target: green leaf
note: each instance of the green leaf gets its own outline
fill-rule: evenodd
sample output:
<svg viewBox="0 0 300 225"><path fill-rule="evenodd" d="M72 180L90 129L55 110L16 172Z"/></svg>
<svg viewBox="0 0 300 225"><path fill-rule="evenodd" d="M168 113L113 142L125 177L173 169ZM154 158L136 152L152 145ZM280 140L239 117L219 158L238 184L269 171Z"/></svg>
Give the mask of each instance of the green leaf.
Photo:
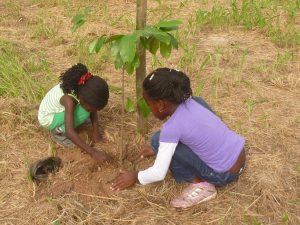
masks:
<svg viewBox="0 0 300 225"><path fill-rule="evenodd" d="M173 48L178 49L178 41L177 40L172 34L168 33L168 34L170 37L170 42L173 47Z"/></svg>
<svg viewBox="0 0 300 225"><path fill-rule="evenodd" d="M140 98L138 101L138 105L142 112L144 118L147 118L149 115L151 111L149 107L144 99L145 98Z"/></svg>
<svg viewBox="0 0 300 225"><path fill-rule="evenodd" d="M136 111L135 110L134 102L129 98L127 98L127 102L125 108L125 109L128 113Z"/></svg>
<svg viewBox="0 0 300 225"><path fill-rule="evenodd" d="M122 38L120 42L120 54L123 61L123 62L127 63L131 63L133 60L135 56L136 52L136 36L132 35L127 35L123 37Z"/></svg>
<svg viewBox="0 0 300 225"><path fill-rule="evenodd" d="M170 43L170 38L168 34L154 27L148 26L146 26L143 30L143 35L144 37L148 37L149 38L153 36L160 41L165 43L168 44Z"/></svg>
<svg viewBox="0 0 300 225"><path fill-rule="evenodd" d="M118 55L120 52L120 47L119 43L120 45L119 41L114 41L116 42L110 43L110 48L113 59L115 59Z"/></svg>
<svg viewBox="0 0 300 225"><path fill-rule="evenodd" d="M154 33L153 36L161 42L166 43L164 44L169 44L170 42L170 38L166 33L160 32L162 33Z"/></svg>
<svg viewBox="0 0 300 225"><path fill-rule="evenodd" d="M105 43L113 42L114 41L118 41L123 37L125 36L123 35L114 35L110 36L110 37L106 39Z"/></svg>
<svg viewBox="0 0 300 225"><path fill-rule="evenodd" d="M161 21L155 25L154 26L159 28L163 28L161 27L166 28L175 27L180 24L182 24L182 22L178 20L172 20L170 21Z"/></svg>
<svg viewBox="0 0 300 225"><path fill-rule="evenodd" d="M149 50L150 47L149 43L149 39L145 37L141 37L140 39L141 43L144 48Z"/></svg>
<svg viewBox="0 0 300 225"><path fill-rule="evenodd" d="M83 15L78 15L74 17L73 17L72 21L73 25L71 29L72 32L74 32L85 23L85 20ZM74 19L74 23L73 21Z"/></svg>
<svg viewBox="0 0 300 225"><path fill-rule="evenodd" d="M117 54L117 55L114 60L115 69L120 69L124 66L124 62L123 62L121 57L120 54Z"/></svg>
<svg viewBox="0 0 300 225"><path fill-rule="evenodd" d="M90 11L90 7L85 7L85 10L84 8L83 13L79 13L73 17L71 21L73 25L71 29L72 32L74 32L85 23L86 19L86 17Z"/></svg>
<svg viewBox="0 0 300 225"><path fill-rule="evenodd" d="M153 54L155 55L156 54L159 47L159 40L155 38L151 37L153 38L150 38L148 44L149 42L149 51Z"/></svg>
<svg viewBox="0 0 300 225"><path fill-rule="evenodd" d="M162 31L164 32L168 32L171 31L178 30L179 27L177 26L173 26L175 27L162 27L158 29Z"/></svg>
<svg viewBox="0 0 300 225"><path fill-rule="evenodd" d="M172 47L172 46L170 43L169 45L162 42L160 42L160 52L163 57L167 59L168 58L169 58L171 53Z"/></svg>
<svg viewBox="0 0 300 225"><path fill-rule="evenodd" d="M132 63L136 69L137 68L140 66L140 61L138 56L136 54L135 57Z"/></svg>
<svg viewBox="0 0 300 225"><path fill-rule="evenodd" d="M132 75L134 71L135 68L133 64L131 63L127 63L126 66L126 73L127 71L128 75Z"/></svg>
<svg viewBox="0 0 300 225"><path fill-rule="evenodd" d="M98 53L102 47L104 43L106 38L105 35L102 35L101 37L94 41L93 41L89 47L89 52L92 53Z"/></svg>
<svg viewBox="0 0 300 225"><path fill-rule="evenodd" d="M142 28L141 30L136 30L131 34L137 38L135 39L139 39L144 36L144 32Z"/></svg>
<svg viewBox="0 0 300 225"><path fill-rule="evenodd" d="M114 61L115 69L121 69L123 67L124 63L122 60L122 59L120 55L120 41L117 41L110 43L111 56L112 55Z"/></svg>

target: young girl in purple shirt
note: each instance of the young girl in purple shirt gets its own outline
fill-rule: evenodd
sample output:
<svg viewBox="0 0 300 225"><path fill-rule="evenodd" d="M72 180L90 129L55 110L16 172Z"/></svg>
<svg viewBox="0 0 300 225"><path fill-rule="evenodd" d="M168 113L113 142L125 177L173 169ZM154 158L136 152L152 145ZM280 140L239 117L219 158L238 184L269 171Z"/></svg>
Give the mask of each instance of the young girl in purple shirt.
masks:
<svg viewBox="0 0 300 225"><path fill-rule="evenodd" d="M122 190L132 185L136 182L143 184L147 184L163 180L169 168L177 182L188 182L189 184L180 195L171 201L172 206L178 208L186 208L214 198L217 193L215 186L223 186L237 180L242 173L245 162L244 139L233 131L229 129L213 111L204 100L199 97L193 97L188 76L182 72L173 69L165 68L160 68L148 74L143 83L143 96L155 117L161 120L166 120L160 131L155 133L152 137L151 142L151 146L140 153L142 158L156 154L156 158L152 167L142 171L122 171L114 180L112 186L112 190Z"/></svg>

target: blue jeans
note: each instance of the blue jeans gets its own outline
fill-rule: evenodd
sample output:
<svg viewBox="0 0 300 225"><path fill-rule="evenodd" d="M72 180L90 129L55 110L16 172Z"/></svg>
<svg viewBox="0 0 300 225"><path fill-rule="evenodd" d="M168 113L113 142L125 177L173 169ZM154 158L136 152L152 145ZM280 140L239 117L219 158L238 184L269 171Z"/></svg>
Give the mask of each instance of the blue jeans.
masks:
<svg viewBox="0 0 300 225"><path fill-rule="evenodd" d="M173 176L177 182L190 182L197 177L201 178L204 180L217 186L223 186L234 181L236 181L241 174L242 170L238 173L234 173L228 172L220 173L215 171L207 165L187 146L179 142L176 148L173 156L171 161L170 168ZM159 140L160 130L152 135L151 142L151 146L154 152L157 154L159 146ZM214 113L207 103L199 97L193 97L197 102Z"/></svg>

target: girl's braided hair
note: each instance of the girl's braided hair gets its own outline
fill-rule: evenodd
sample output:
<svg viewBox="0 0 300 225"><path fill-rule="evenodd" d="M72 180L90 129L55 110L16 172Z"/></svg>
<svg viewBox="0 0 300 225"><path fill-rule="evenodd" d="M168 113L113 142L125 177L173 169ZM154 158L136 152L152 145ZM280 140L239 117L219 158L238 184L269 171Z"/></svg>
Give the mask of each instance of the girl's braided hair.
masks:
<svg viewBox="0 0 300 225"><path fill-rule="evenodd" d="M174 103L179 104L183 102L192 96L192 92L190 84L190 80L188 76L184 73L180 71L172 69L166 68L159 68L148 74L143 83L143 88L146 93L151 99L156 100L167 100Z"/></svg>
<svg viewBox="0 0 300 225"><path fill-rule="evenodd" d="M66 94L74 94L82 97L84 101L98 109L104 108L107 104L109 96L109 90L107 82L101 78L97 76L92 76L88 79L82 84L79 84L82 76L87 74L88 70L86 66L80 63L78 63L65 71L65 72L61 74L60 79L61 83L61 87L65 95Z"/></svg>

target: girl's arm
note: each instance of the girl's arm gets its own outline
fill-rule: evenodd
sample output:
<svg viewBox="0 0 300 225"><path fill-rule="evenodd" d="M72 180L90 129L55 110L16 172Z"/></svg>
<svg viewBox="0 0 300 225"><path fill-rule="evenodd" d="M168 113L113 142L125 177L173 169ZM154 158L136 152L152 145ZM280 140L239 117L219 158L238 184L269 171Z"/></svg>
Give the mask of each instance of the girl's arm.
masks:
<svg viewBox="0 0 300 225"><path fill-rule="evenodd" d="M138 181L142 184L146 184L162 180L165 178L167 172L169 167L177 145L177 143L168 143L160 142L160 143L157 156L153 166L143 171L138 172L132 171L121 171L120 173L114 180L111 188L114 190L121 190L131 186Z"/></svg>
<svg viewBox="0 0 300 225"><path fill-rule="evenodd" d="M98 119L97 111L93 112L91 112L90 116L92 124L93 129L92 138L92 145L100 140L99 128Z"/></svg>
<svg viewBox="0 0 300 225"><path fill-rule="evenodd" d="M103 152L97 150L86 144L80 137L75 130L74 115L74 111L76 104L76 103L73 97L66 95L65 95L60 99L60 103L65 107L65 133L68 138L75 144L83 150L89 154L97 161L102 163L108 159L107 155Z"/></svg>
<svg viewBox="0 0 300 225"><path fill-rule="evenodd" d="M138 173L138 179L140 183L144 185L147 184L163 180L164 179L166 175L176 148L177 147L177 143L170 143L160 142L159 145L158 153L153 166L145 170Z"/></svg>

